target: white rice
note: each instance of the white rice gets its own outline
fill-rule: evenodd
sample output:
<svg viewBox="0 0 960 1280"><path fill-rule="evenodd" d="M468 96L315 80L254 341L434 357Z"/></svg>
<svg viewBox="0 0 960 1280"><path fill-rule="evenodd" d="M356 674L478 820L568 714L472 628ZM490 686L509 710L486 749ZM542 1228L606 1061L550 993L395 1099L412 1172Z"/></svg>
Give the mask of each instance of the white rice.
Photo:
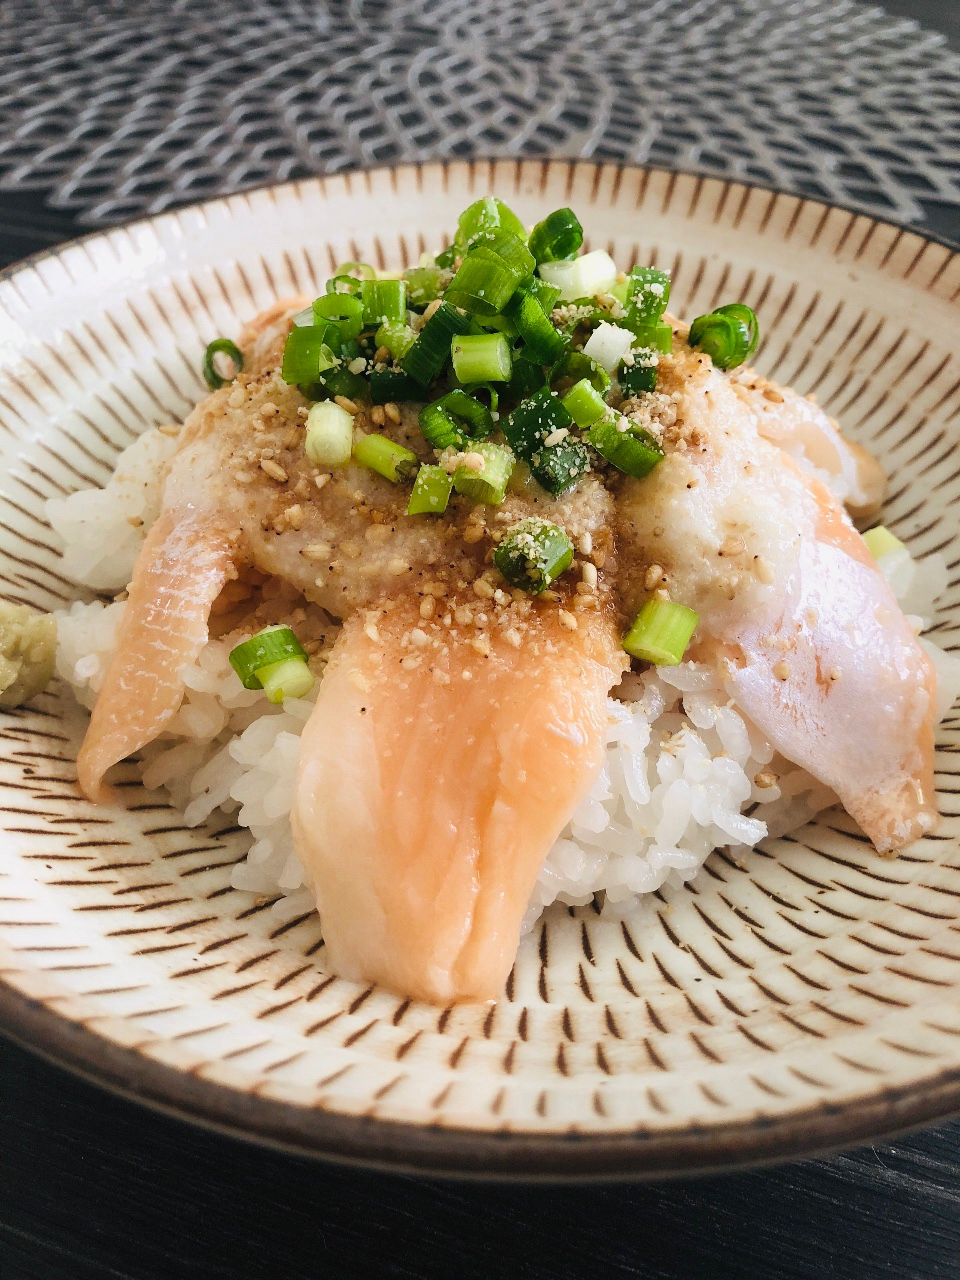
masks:
<svg viewBox="0 0 960 1280"><path fill-rule="evenodd" d="M626 676L608 705L607 756L599 778L550 852L533 891L523 928L527 931L551 902L582 905L601 895L603 913L622 916L637 910L645 897L663 886L677 888L694 877L713 848L727 846L738 856L767 836L793 830L837 799L829 789L778 756L756 728L734 709L715 676L703 664L689 662ZM220 808L252 833L248 856L233 868L231 882L236 889L279 897L271 910L286 918L309 908L314 900L295 852L289 822L301 733L313 700L289 700L277 708L243 687L228 662L229 645L211 639L194 666L184 672L187 696L167 731L142 752L144 786L166 788L190 825L198 825ZM158 473L174 442L152 430L121 455L115 476L105 490L77 494L48 504L50 523L66 544L64 568L80 585L115 591L127 583L146 530L159 511ZM83 706L91 708L116 642L125 603L79 602L59 614L58 672ZM895 551L881 558L880 567L918 628L929 623L935 599L946 587L947 571L942 555L914 561L907 552ZM938 674L938 717L946 714L960 690L960 661L923 639Z"/></svg>

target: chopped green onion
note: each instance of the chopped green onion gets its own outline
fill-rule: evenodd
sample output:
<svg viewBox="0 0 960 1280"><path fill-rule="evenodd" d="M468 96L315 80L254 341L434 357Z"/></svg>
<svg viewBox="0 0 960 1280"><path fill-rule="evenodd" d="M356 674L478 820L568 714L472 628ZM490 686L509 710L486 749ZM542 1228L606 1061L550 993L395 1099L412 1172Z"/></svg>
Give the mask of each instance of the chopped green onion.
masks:
<svg viewBox="0 0 960 1280"><path fill-rule="evenodd" d="M363 323L367 327L377 327L384 323L403 323L406 318L406 283L403 279L364 280L361 287Z"/></svg>
<svg viewBox="0 0 960 1280"><path fill-rule="evenodd" d="M628 419L622 418L619 423L612 416L597 421L590 429L589 442L598 453L618 469L635 478L642 478L663 460L663 450L652 435L640 428L628 427L622 431L619 424L628 423Z"/></svg>
<svg viewBox="0 0 960 1280"><path fill-rule="evenodd" d="M644 604L623 640L623 647L630 656L658 665L669 666L680 664L700 617L695 611L681 604L669 600L651 599Z"/></svg>
<svg viewBox="0 0 960 1280"><path fill-rule="evenodd" d="M363 280L371 280L376 278L376 270L372 265L361 262L346 262L337 267L335 273L335 278L344 277L354 277Z"/></svg>
<svg viewBox="0 0 960 1280"><path fill-rule="evenodd" d="M708 354L717 368L730 369L742 364L756 349L759 333L755 312L744 304L729 304L711 313L696 318L691 325L688 338L689 346L700 348Z"/></svg>
<svg viewBox="0 0 960 1280"><path fill-rule="evenodd" d="M581 351L568 350L551 370L549 380L551 384L568 379L573 383L586 378L598 393L604 395L611 385L610 375L595 361Z"/></svg>
<svg viewBox="0 0 960 1280"><path fill-rule="evenodd" d="M406 274L408 304L412 307L421 310L442 295L444 274L440 267L419 267L409 270Z"/></svg>
<svg viewBox="0 0 960 1280"><path fill-rule="evenodd" d="M583 378L572 387L563 398L561 402L578 426L583 429L588 428L610 411L609 407L603 397L587 378Z"/></svg>
<svg viewBox="0 0 960 1280"><path fill-rule="evenodd" d="M452 339L451 353L453 368L458 380L463 383L468 383L509 380L512 368L510 349L506 338L500 333L480 335L458 335Z"/></svg>
<svg viewBox="0 0 960 1280"><path fill-rule="evenodd" d="M202 374L208 386L213 390L219 389L238 375L243 368L244 361L242 353L235 343L226 338L218 338L207 345L202 363ZM222 377L215 366L215 358L218 354L228 357L235 367L235 373L228 378Z"/></svg>
<svg viewBox="0 0 960 1280"><path fill-rule="evenodd" d="M296 327L311 327L316 323L316 319L312 305L296 313L291 319L292 325Z"/></svg>
<svg viewBox="0 0 960 1280"><path fill-rule="evenodd" d="M519 400L526 398L538 391L544 386L546 380L542 366L538 363L526 358L521 354L513 362L513 367L508 389L510 396Z"/></svg>
<svg viewBox="0 0 960 1280"><path fill-rule="evenodd" d="M573 488L590 468L590 456L586 445L578 439L567 435L560 442L544 445L532 454L529 463L532 475L545 490L555 497L564 494Z"/></svg>
<svg viewBox="0 0 960 1280"><path fill-rule="evenodd" d="M341 366L323 372L320 377L319 384L329 395L334 397L340 395L350 399L355 399L364 395L367 388L364 378L352 372L349 368Z"/></svg>
<svg viewBox="0 0 960 1280"><path fill-rule="evenodd" d="M521 522L509 529L494 552L494 564L509 584L533 594L539 594L567 569L573 560L574 548L569 536L559 527L536 517Z"/></svg>
<svg viewBox="0 0 960 1280"><path fill-rule="evenodd" d="M593 359L609 373L613 372L629 350L634 340L633 331L603 321L592 333L583 348L583 353Z"/></svg>
<svg viewBox="0 0 960 1280"><path fill-rule="evenodd" d="M644 363L642 358L638 358L639 353L635 353L633 363L629 365L625 363L620 370L618 376L621 389L625 395L630 396L655 390L657 382L657 366L653 363Z"/></svg>
<svg viewBox="0 0 960 1280"><path fill-rule="evenodd" d="M894 551L906 550L905 544L888 530L885 526L880 525L866 531L862 536L868 550L874 559L878 560L883 556Z"/></svg>
<svg viewBox="0 0 960 1280"><path fill-rule="evenodd" d="M472 502L499 505L503 500L509 479L515 464L515 458L511 450L505 446L484 442L469 445L470 451L477 454L483 459L483 469L479 472L460 464L453 473L453 486L457 492L469 498Z"/></svg>
<svg viewBox="0 0 960 1280"><path fill-rule="evenodd" d="M418 466L418 460L415 453L385 436L377 434L370 434L358 440L353 449L353 458L359 464L379 474L393 483L412 478Z"/></svg>
<svg viewBox="0 0 960 1280"><path fill-rule="evenodd" d="M452 269L456 259L459 255L459 251L455 245L451 245L436 254L434 260L437 267L443 269Z"/></svg>
<svg viewBox="0 0 960 1280"><path fill-rule="evenodd" d="M547 387L543 387L533 395L522 401L502 423L501 428L514 453L525 460L529 460L536 451L542 448L546 439L556 431L573 426L573 419L556 394Z"/></svg>
<svg viewBox="0 0 960 1280"><path fill-rule="evenodd" d="M427 387L439 375L450 354L452 337L468 332L470 325L469 318L444 301L424 325L416 340L401 361L403 371L423 387Z"/></svg>
<svg viewBox="0 0 960 1280"><path fill-rule="evenodd" d="M327 281L325 288L326 294L346 294L360 299L362 281L351 275L344 274L335 276Z"/></svg>
<svg viewBox="0 0 960 1280"><path fill-rule="evenodd" d="M289 385L314 384L321 373L338 365L339 360L325 340L335 327L328 323L308 328L293 328L288 335L283 350L281 376Z"/></svg>
<svg viewBox="0 0 960 1280"><path fill-rule="evenodd" d="M539 264L538 273L547 283L559 288L561 301L573 301L580 298L591 298L608 291L615 282L618 274L616 266L609 254L602 250L597 250L570 261L546 262Z"/></svg>
<svg viewBox="0 0 960 1280"><path fill-rule="evenodd" d="M437 400L423 407L419 415L420 428L425 439L437 449L466 447L469 441L486 439L492 432L494 424L491 413L485 406L461 389L455 389Z"/></svg>
<svg viewBox="0 0 960 1280"><path fill-rule="evenodd" d="M452 478L443 467L435 465L425 465L420 467L416 477L407 510L407 515L426 514L440 514L446 510L453 485Z"/></svg>
<svg viewBox="0 0 960 1280"><path fill-rule="evenodd" d="M549 284L538 276L533 275L521 282L521 287L534 296L541 306L545 314L549 317L560 296L560 291L558 287Z"/></svg>
<svg viewBox="0 0 960 1280"><path fill-rule="evenodd" d="M561 357L568 342L554 327L538 299L524 288L519 287L505 308L505 313L515 324L525 343L524 350L528 357L541 364L552 363Z"/></svg>
<svg viewBox="0 0 960 1280"><path fill-rule="evenodd" d="M349 412L332 401L324 401L312 405L306 419L305 453L315 466L341 467L348 463L352 454L354 418Z"/></svg>
<svg viewBox="0 0 960 1280"><path fill-rule="evenodd" d="M413 344L417 336L416 331L410 326L401 322L390 321L382 325L377 331L375 337L377 347L386 347L395 360L401 359Z"/></svg>
<svg viewBox="0 0 960 1280"><path fill-rule="evenodd" d="M513 235L522 241L526 241L526 231L516 214L499 199L489 196L472 203L460 216L455 243L463 252L502 233Z"/></svg>
<svg viewBox="0 0 960 1280"><path fill-rule="evenodd" d="M283 625L274 625L264 629L232 649L228 659L244 687L251 690L261 688L260 671L290 659L306 660L306 654L292 629Z"/></svg>
<svg viewBox="0 0 960 1280"><path fill-rule="evenodd" d="M672 327L668 322L658 321L643 325L638 325L634 330L636 340L635 348L647 349L660 354L668 354L672 353L673 333Z"/></svg>
<svg viewBox="0 0 960 1280"><path fill-rule="evenodd" d="M423 388L405 373L397 370L389 369L379 370L373 369L370 374L369 381L371 400L375 406L379 404L422 401L423 397Z"/></svg>
<svg viewBox="0 0 960 1280"><path fill-rule="evenodd" d="M513 321L504 315L493 315L491 316L473 317L473 327L471 332L478 333L493 331L501 333L508 339L515 339L518 335L518 330Z"/></svg>
<svg viewBox="0 0 960 1280"><path fill-rule="evenodd" d="M516 290L520 280L530 271L516 253L521 250L532 267L533 261L523 245L513 237L500 237L468 252L443 295L447 301L482 316L490 316L501 312ZM503 249L509 260L502 256L498 249Z"/></svg>
<svg viewBox="0 0 960 1280"><path fill-rule="evenodd" d="M669 301L671 282L668 274L656 268L635 266L628 279L624 325L634 331L659 321Z"/></svg>
<svg viewBox="0 0 960 1280"><path fill-rule="evenodd" d="M583 229L575 214L568 208L561 208L550 214L533 228L529 238L529 248L538 262L574 259L583 242Z"/></svg>
<svg viewBox="0 0 960 1280"><path fill-rule="evenodd" d="M363 319L363 307L360 300L348 293L327 293L314 300L313 309L317 322L329 321L335 323L342 339L355 339L361 331Z"/></svg>
<svg viewBox="0 0 960 1280"><path fill-rule="evenodd" d="M287 698L300 698L305 696L313 689L314 679L305 660L296 656L259 669L257 673L268 700L274 704L280 704Z"/></svg>

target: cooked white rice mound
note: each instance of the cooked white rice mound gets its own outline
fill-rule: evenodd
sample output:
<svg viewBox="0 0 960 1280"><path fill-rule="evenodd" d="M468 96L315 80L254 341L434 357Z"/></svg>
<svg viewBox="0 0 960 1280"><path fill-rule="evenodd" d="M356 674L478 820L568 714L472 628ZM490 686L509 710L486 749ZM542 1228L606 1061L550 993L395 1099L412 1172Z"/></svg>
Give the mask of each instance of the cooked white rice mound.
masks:
<svg viewBox="0 0 960 1280"><path fill-rule="evenodd" d="M645 896L664 886L676 888L692 878L714 848L726 846L742 854L768 835L793 830L837 799L828 788L776 755L770 744L732 705L713 674L703 665L689 662L627 675L609 703L606 760L596 783L549 854L533 892L523 925L527 931L550 903L584 904L601 894L603 913L622 916L637 910ZM212 639L185 674L185 701L163 736L143 751L145 787L165 787L191 826L200 824L219 808L251 831L252 847L230 876L235 889L279 897L271 910L286 918L312 906L313 898L293 846L289 820L302 730L313 701L288 699L281 708L243 687L228 662L229 645ZM150 522L159 513L158 472L173 443L158 432L149 432L120 456L116 476L106 488L50 503L51 522L70 547L65 569L85 586L125 586ZM59 614L58 673L85 707L91 708L116 642L125 603L77 603ZM947 569L941 555L915 562L906 551L882 556L880 566L919 627L929 624L935 598L946 587ZM938 717L945 715L960 692L960 660L922 640L938 671ZM126 523L135 536L125 535L117 507L121 496L143 525Z"/></svg>

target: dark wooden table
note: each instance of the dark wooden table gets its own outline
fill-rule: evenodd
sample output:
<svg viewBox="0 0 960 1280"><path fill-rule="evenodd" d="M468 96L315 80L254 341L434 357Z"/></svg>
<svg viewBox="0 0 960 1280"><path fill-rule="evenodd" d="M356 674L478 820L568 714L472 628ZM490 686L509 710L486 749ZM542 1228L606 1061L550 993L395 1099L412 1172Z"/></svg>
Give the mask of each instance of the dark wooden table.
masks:
<svg viewBox="0 0 960 1280"><path fill-rule="evenodd" d="M412 1280L588 1280L756 1277L765 1280L873 1280L934 1280L960 1277L960 1122L831 1158L715 1177L661 1184L537 1187L427 1181L335 1167L256 1147L145 1110L76 1079L0 1039L0 1276L2 1280L199 1279L269 1277L273 1280L408 1277ZM0 193L0 266L82 231L35 193ZM960 4L955 0L887 0L885 7L941 30L960 48ZM929 203L926 228L960 240L960 209Z"/></svg>

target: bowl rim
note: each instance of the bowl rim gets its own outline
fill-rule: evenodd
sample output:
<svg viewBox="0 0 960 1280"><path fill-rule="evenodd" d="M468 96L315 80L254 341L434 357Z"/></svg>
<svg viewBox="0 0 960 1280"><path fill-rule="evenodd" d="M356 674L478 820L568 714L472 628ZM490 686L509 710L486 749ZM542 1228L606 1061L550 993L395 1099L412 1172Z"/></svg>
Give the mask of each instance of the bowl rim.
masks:
<svg viewBox="0 0 960 1280"><path fill-rule="evenodd" d="M596 1135L574 1130L542 1134L417 1124L341 1114L247 1093L162 1063L104 1037L0 980L0 1031L19 1045L95 1084L161 1112L237 1137L303 1155L390 1171L449 1177L527 1180L648 1179L738 1168L810 1155L892 1135L960 1115L960 1062L915 1085L863 1092L842 1104L823 1104L722 1126L695 1125L652 1133L637 1129ZM410 171L441 174L452 166L504 163L504 157L477 157L358 167L288 182L264 184L114 224L40 251L0 270L0 283L84 243L154 224L164 218L245 199L260 192L294 191L348 175ZM529 166L567 165L569 169L606 170L682 176L786 196L818 210L839 209L947 249L952 258L960 257L960 244L901 222L790 192L763 183L668 166L556 157L508 157L519 172Z"/></svg>

